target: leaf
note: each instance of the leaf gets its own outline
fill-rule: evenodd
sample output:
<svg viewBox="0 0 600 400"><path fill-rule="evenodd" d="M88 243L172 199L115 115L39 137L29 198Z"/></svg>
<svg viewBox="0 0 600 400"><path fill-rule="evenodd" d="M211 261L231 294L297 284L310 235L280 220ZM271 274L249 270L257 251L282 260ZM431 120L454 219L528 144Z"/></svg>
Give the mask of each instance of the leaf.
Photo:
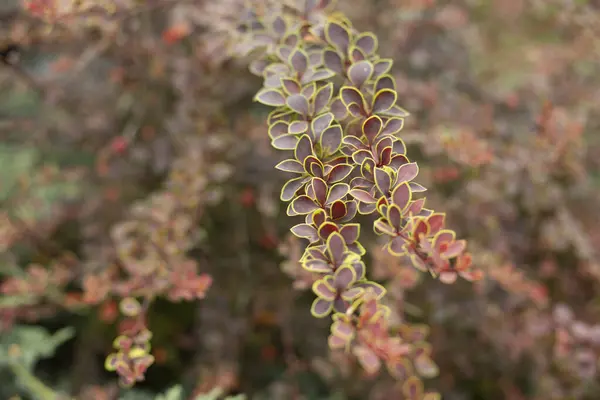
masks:
<svg viewBox="0 0 600 400"><path fill-rule="evenodd" d="M373 101L372 112L375 113L382 113L386 112L392 108L395 104L397 100L397 94L395 91L388 89L384 89L377 92L374 97Z"/></svg>
<svg viewBox="0 0 600 400"><path fill-rule="evenodd" d="M378 59L374 64L374 77L376 78L382 75L389 73L392 67L393 63L394 62L390 59Z"/></svg>
<svg viewBox="0 0 600 400"><path fill-rule="evenodd" d="M324 52L324 65L330 70L338 74L342 74L344 70L342 59L339 54L335 51L327 48Z"/></svg>
<svg viewBox="0 0 600 400"><path fill-rule="evenodd" d="M361 92L357 89L353 87L345 86L340 89L340 98L344 104L348 108L353 103L357 104L360 107L364 108L365 102L364 98Z"/></svg>
<svg viewBox="0 0 600 400"><path fill-rule="evenodd" d="M308 57L306 53L300 48L296 48L291 54L289 59L289 63L296 72L303 74L307 70L308 64Z"/></svg>
<svg viewBox="0 0 600 400"><path fill-rule="evenodd" d="M330 126L334 119L334 115L329 112L318 116L311 122L313 132L315 136L315 138L319 139L323 131Z"/></svg>
<svg viewBox="0 0 600 400"><path fill-rule="evenodd" d="M298 161L294 159L287 159L289 160L284 160L279 163L275 166L275 168L281 171L287 172L298 173L302 173L304 172L304 168L302 164Z"/></svg>
<svg viewBox="0 0 600 400"><path fill-rule="evenodd" d="M278 121L269 126L268 130L268 134L271 139L274 139L281 136L286 135L287 135L289 130L289 126L287 122L282 121Z"/></svg>
<svg viewBox="0 0 600 400"><path fill-rule="evenodd" d="M375 167L375 183L382 195L387 196L390 190L392 182L390 174L383 168Z"/></svg>
<svg viewBox="0 0 600 400"><path fill-rule="evenodd" d="M342 143L343 133L342 129L340 125L336 124L329 127L323 131L321 138L321 147L326 155L330 155L334 154L339 150Z"/></svg>
<svg viewBox="0 0 600 400"><path fill-rule="evenodd" d="M360 224L356 223L350 223L352 224L347 224L341 227L340 232L346 244L350 244L358 240L360 233Z"/></svg>
<svg viewBox="0 0 600 400"><path fill-rule="evenodd" d="M265 105L270 106L277 107L282 106L286 104L286 99L284 95L280 90L274 89L268 89L264 88L259 91L255 96L255 100Z"/></svg>
<svg viewBox="0 0 600 400"><path fill-rule="evenodd" d="M302 263L302 267L306 270L310 272L318 273L322 273L324 274L332 272L332 268L331 267L326 261L314 259L310 259L312 260L307 260Z"/></svg>
<svg viewBox="0 0 600 400"><path fill-rule="evenodd" d="M345 164L339 164L335 166L329 171L328 178L328 183L335 183L342 180L346 178L352 173L353 169L353 165L344 163Z"/></svg>
<svg viewBox="0 0 600 400"><path fill-rule="evenodd" d="M375 115L368 118L363 122L362 127L362 132L367 139L369 143L373 143L374 141L381 132L382 127L383 123L380 117Z"/></svg>
<svg viewBox="0 0 600 400"><path fill-rule="evenodd" d="M304 163L304 160L309 156L314 155L312 141L308 135L303 135L298 142L295 149L295 158L300 162Z"/></svg>
<svg viewBox="0 0 600 400"><path fill-rule="evenodd" d="M372 204L376 203L376 199L368 192L362 189L354 188L356 189L351 189L349 193L352 196L357 200L363 203Z"/></svg>
<svg viewBox="0 0 600 400"><path fill-rule="evenodd" d="M318 239L316 229L312 226L308 224L299 224L292 227L291 231L295 236L308 239L312 242L316 241Z"/></svg>
<svg viewBox="0 0 600 400"><path fill-rule="evenodd" d="M365 61L360 61L350 66L348 70L348 77L349 79L355 87L360 88L364 83L370 79L373 72L373 65L369 61L363 60Z"/></svg>
<svg viewBox="0 0 600 400"><path fill-rule="evenodd" d="M407 207L411 200L412 196L409 185L405 182L395 187L393 191L391 197L392 203L396 205L403 211Z"/></svg>
<svg viewBox="0 0 600 400"><path fill-rule="evenodd" d="M352 285L357 279L356 271L351 267L346 265L342 265L335 271L334 276L334 286L339 290L343 290L352 286Z"/></svg>
<svg viewBox="0 0 600 400"><path fill-rule="evenodd" d="M333 232L328 238L326 244L327 251L331 260L336 264L342 261L347 247L343 238L338 232Z"/></svg>
<svg viewBox="0 0 600 400"><path fill-rule="evenodd" d="M327 195L326 204L330 204L338 200L342 199L349 193L350 189L349 185L345 183L337 183L330 187Z"/></svg>
<svg viewBox="0 0 600 400"><path fill-rule="evenodd" d="M375 86L375 92L378 92L384 89L388 89L393 91L396 92L396 87L394 79L389 75L383 75L377 79Z"/></svg>
<svg viewBox="0 0 600 400"><path fill-rule="evenodd" d="M350 42L350 34L348 30L343 26L335 22L329 22L325 27L325 37L327 42L333 46L342 53L346 53Z"/></svg>
<svg viewBox="0 0 600 400"><path fill-rule="evenodd" d="M284 90L288 95L300 93L301 89L301 87L298 81L294 79L290 78L281 78L281 83Z"/></svg>
<svg viewBox="0 0 600 400"><path fill-rule="evenodd" d="M315 281L312 287L313 292L320 298L328 301L332 301L335 299L337 292L333 285L329 282L332 279L327 279L330 277L326 277Z"/></svg>
<svg viewBox="0 0 600 400"><path fill-rule="evenodd" d="M333 83L329 82L318 90L315 95L314 102L314 114L319 114L325 110L332 98L333 94ZM333 120L333 115L331 115L331 116Z"/></svg>
<svg viewBox="0 0 600 400"><path fill-rule="evenodd" d="M304 95L300 94L293 94L288 97L286 103L289 108L300 115L305 116L309 114L309 104L308 100Z"/></svg>
<svg viewBox="0 0 600 400"><path fill-rule="evenodd" d="M307 178L303 177L295 178L288 181L283 187L281 191L280 199L283 201L289 201L293 199L295 195L302 186L307 182Z"/></svg>
<svg viewBox="0 0 600 400"><path fill-rule="evenodd" d="M397 182L400 183L412 181L418 174L419 170L418 166L416 162L405 164L400 166L397 172Z"/></svg>
<svg viewBox="0 0 600 400"><path fill-rule="evenodd" d="M333 308L333 303L329 301L320 298L316 298L313 302L311 306L311 313L314 317L319 318L323 318L329 315Z"/></svg>
<svg viewBox="0 0 600 400"><path fill-rule="evenodd" d="M378 42L377 38L373 33L369 32L366 32L359 34L355 40L355 44L362 50L364 54L369 55L373 55L376 51L378 46Z"/></svg>
<svg viewBox="0 0 600 400"><path fill-rule="evenodd" d="M346 216L347 214L347 209L345 201L339 200L332 203L330 207L330 215L333 220L338 220Z"/></svg>
<svg viewBox="0 0 600 400"><path fill-rule="evenodd" d="M289 133L294 135L298 135L303 134L307 132L309 126L307 121L302 120L300 121L293 121L289 126Z"/></svg>
<svg viewBox="0 0 600 400"><path fill-rule="evenodd" d="M299 140L297 136L293 134L287 134L278 137L272 140L271 144L275 149L282 150L291 150L295 149L297 145Z"/></svg>
<svg viewBox="0 0 600 400"><path fill-rule="evenodd" d="M331 234L338 231L338 228L336 224L332 222L325 222L319 226L318 231L318 235L322 240L326 241Z"/></svg>
<svg viewBox="0 0 600 400"><path fill-rule="evenodd" d="M323 179L319 178L313 178L311 182L315 198L318 203L322 206L326 204L328 189L327 183Z"/></svg>
<svg viewBox="0 0 600 400"><path fill-rule="evenodd" d="M290 204L292 208L297 214L302 215L308 214L314 210L318 209L318 205L314 203L313 199L305 195L303 195L294 199Z"/></svg>

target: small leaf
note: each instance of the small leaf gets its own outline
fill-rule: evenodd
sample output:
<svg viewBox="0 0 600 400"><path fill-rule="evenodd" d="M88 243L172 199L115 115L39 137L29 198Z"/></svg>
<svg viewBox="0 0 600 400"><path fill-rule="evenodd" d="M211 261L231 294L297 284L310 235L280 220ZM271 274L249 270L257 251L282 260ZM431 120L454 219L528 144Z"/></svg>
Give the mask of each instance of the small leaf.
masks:
<svg viewBox="0 0 600 400"><path fill-rule="evenodd" d="M336 124L329 127L322 132L321 141L321 147L325 154L330 155L335 154L339 149L342 143L343 135L342 129L340 125Z"/></svg>
<svg viewBox="0 0 600 400"><path fill-rule="evenodd" d="M301 87L299 83L295 79L287 78L282 78L281 81L282 86L284 90L288 95L300 93L301 89Z"/></svg>
<svg viewBox="0 0 600 400"><path fill-rule="evenodd" d="M346 265L343 265L338 268L334 274L334 286L339 290L343 290L352 286L352 285L356 280L357 278L355 270L351 267Z"/></svg>
<svg viewBox="0 0 600 400"><path fill-rule="evenodd" d="M412 196L409 185L405 182L396 187L393 191L391 196L393 204L397 205L403 212L411 200Z"/></svg>
<svg viewBox="0 0 600 400"><path fill-rule="evenodd" d="M293 121L289 126L289 133L292 134L297 135L302 134L307 132L309 126L307 121L302 120L300 121Z"/></svg>
<svg viewBox="0 0 600 400"><path fill-rule="evenodd" d="M375 115L368 118L363 122L362 127L362 131L369 143L373 143L381 131L383 123L380 117Z"/></svg>
<svg viewBox="0 0 600 400"><path fill-rule="evenodd" d="M376 93L373 100L372 113L383 113L391 109L395 104L397 100L397 94L395 91L388 89L383 89Z"/></svg>
<svg viewBox="0 0 600 400"><path fill-rule="evenodd" d="M333 83L329 82L318 90L315 95L314 102L314 114L319 114L325 110L332 98L333 94Z"/></svg>
<svg viewBox="0 0 600 400"><path fill-rule="evenodd" d="M296 48L291 54L289 59L289 63L296 72L303 74L307 70L308 64L308 57L306 53L302 50L300 48Z"/></svg>
<svg viewBox="0 0 600 400"><path fill-rule="evenodd" d="M343 26L335 22L329 22L325 27L325 37L328 43L332 45L341 52L344 53L348 50L348 48L350 41L350 34L348 30Z"/></svg>
<svg viewBox="0 0 600 400"><path fill-rule="evenodd" d="M332 268L331 267L326 261L314 259L310 259L312 260L307 260L302 263L302 267L306 270L310 272L319 273L324 273L324 274L332 272Z"/></svg>
<svg viewBox="0 0 600 400"><path fill-rule="evenodd" d="M394 79L389 75L383 75L378 78L375 84L374 92L378 92L384 89L388 89L393 91L396 92L396 87Z"/></svg>
<svg viewBox="0 0 600 400"><path fill-rule="evenodd" d="M317 117L312 121L312 129L316 139L320 139L322 133L325 129L329 127L334 119L333 113L328 112Z"/></svg>
<svg viewBox="0 0 600 400"><path fill-rule="evenodd" d="M368 192L362 189L355 188L350 190L350 195L354 197L357 200L363 203L372 204L376 203L376 199Z"/></svg>
<svg viewBox="0 0 600 400"><path fill-rule="evenodd" d="M265 105L275 107L282 106L286 104L286 99L282 92L276 89L262 89L255 95L255 100Z"/></svg>
<svg viewBox="0 0 600 400"><path fill-rule="evenodd" d="M268 130L268 134L271 139L274 139L281 136L288 134L288 128L289 126L287 122L281 121L279 121L269 126Z"/></svg>
<svg viewBox="0 0 600 400"><path fill-rule="evenodd" d="M330 258L333 262L337 263L342 261L347 247L343 238L338 232L334 232L328 237L326 245Z"/></svg>
<svg viewBox="0 0 600 400"><path fill-rule="evenodd" d="M369 32L365 32L358 35L355 41L356 46L358 46L366 55L370 55L374 54L377 49L378 43L377 37L373 33Z"/></svg>
<svg viewBox="0 0 600 400"><path fill-rule="evenodd" d="M374 173L375 171L375 183L382 195L387 196L390 190L392 181L391 182L391 177L389 173L383 168L376 167Z"/></svg>
<svg viewBox="0 0 600 400"><path fill-rule="evenodd" d="M397 182L401 183L412 181L418 174L419 170L418 166L416 162L413 162L400 166L397 172Z"/></svg>
<svg viewBox="0 0 600 400"><path fill-rule="evenodd" d="M394 135L400 132L404 125L404 119L400 118L389 118L386 122L382 130L381 135ZM395 153L401 154L405 154L405 151L395 151Z"/></svg>
<svg viewBox="0 0 600 400"><path fill-rule="evenodd" d="M306 224L299 224L297 225L296 225L291 228L291 232L296 236L301 238L305 238L311 240L311 242L315 241L317 238L317 234L316 230L313 226Z"/></svg>
<svg viewBox="0 0 600 400"><path fill-rule="evenodd" d="M350 189L349 185L345 183L336 183L330 187L327 195L326 204L330 204L338 200L342 199L349 193Z"/></svg>
<svg viewBox="0 0 600 400"><path fill-rule="evenodd" d="M382 75L389 73L392 67L393 63L394 62L390 59L379 59L381 60L377 60L374 64L374 77L376 78Z"/></svg>
<svg viewBox="0 0 600 400"><path fill-rule="evenodd" d="M287 172L298 173L302 173L304 172L304 168L302 164L298 161L294 159L287 159L289 160L284 160L279 163L275 166L275 168L281 171Z"/></svg>
<svg viewBox="0 0 600 400"><path fill-rule="evenodd" d="M328 174L327 179L329 183L335 183L345 179L347 177L352 173L354 167L350 164L338 164L331 169Z"/></svg>
<svg viewBox="0 0 600 400"><path fill-rule="evenodd" d="M360 233L360 224L356 223L351 223L353 224L347 224L341 227L340 232L346 244L350 244L358 240Z"/></svg>
<svg viewBox="0 0 600 400"><path fill-rule="evenodd" d="M363 60L365 61L360 61L350 66L348 70L348 77L354 86L360 88L364 83L370 79L373 72L373 65L369 61Z"/></svg>
<svg viewBox="0 0 600 400"><path fill-rule="evenodd" d="M304 95L300 94L292 94L287 99L287 106L295 112L303 116L309 115L309 104L308 100Z"/></svg>
<svg viewBox="0 0 600 400"><path fill-rule="evenodd" d="M303 163L305 159L309 156L314 155L312 143L310 137L307 135L303 135L298 142L295 149L295 159Z"/></svg>
<svg viewBox="0 0 600 400"><path fill-rule="evenodd" d="M307 178L303 177L298 177L300 178L295 178L288 181L282 188L280 197L282 201L288 201L292 200L299 189L301 189L308 180Z"/></svg>
<svg viewBox="0 0 600 400"><path fill-rule="evenodd" d="M339 200L333 202L330 207L330 215L333 220L338 220L345 217L347 214L347 209L345 201Z"/></svg>
<svg viewBox="0 0 600 400"><path fill-rule="evenodd" d="M345 106L349 107L353 102L363 108L365 103L363 96L359 90L353 87L345 86L340 89L340 97Z"/></svg>
<svg viewBox="0 0 600 400"><path fill-rule="evenodd" d="M313 211L319 208L317 204L309 197L305 195L303 195L294 199L290 204L292 208L297 214L302 215L308 214Z"/></svg>
<svg viewBox="0 0 600 400"><path fill-rule="evenodd" d="M338 228L336 224L331 222L325 222L319 226L318 231L318 235L322 240L326 241L331 234L338 231Z"/></svg>
<svg viewBox="0 0 600 400"><path fill-rule="evenodd" d="M342 59L339 54L335 51L327 48L324 52L324 65L330 70L338 74L343 74L344 70Z"/></svg>
<svg viewBox="0 0 600 400"><path fill-rule="evenodd" d="M312 287L313 292L320 298L328 301L332 301L335 299L337 291L335 289L328 281L326 278L320 279L315 281Z"/></svg>
<svg viewBox="0 0 600 400"><path fill-rule="evenodd" d="M299 140L297 136L293 134L288 134L277 137L271 141L271 145L276 149L281 150L292 150L296 148Z"/></svg>
<svg viewBox="0 0 600 400"><path fill-rule="evenodd" d="M313 302L311 308L311 313L314 317L319 318L323 318L329 315L333 308L333 303L329 301L320 298L316 298Z"/></svg>

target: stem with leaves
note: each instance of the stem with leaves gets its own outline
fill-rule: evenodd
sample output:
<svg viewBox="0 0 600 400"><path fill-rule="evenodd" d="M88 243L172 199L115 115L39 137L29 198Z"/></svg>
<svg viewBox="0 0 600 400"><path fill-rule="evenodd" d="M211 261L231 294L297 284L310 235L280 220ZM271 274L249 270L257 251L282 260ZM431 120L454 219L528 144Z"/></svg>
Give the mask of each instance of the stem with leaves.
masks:
<svg viewBox="0 0 600 400"><path fill-rule="evenodd" d="M480 272L472 269L470 255L465 252L466 241L456 239L455 233L445 227L445 214L425 208L425 198L416 198L425 188L414 181L419 171L418 165L407 158L405 142L398 136L409 113L397 104L398 96L394 79L390 74L392 60L377 56L377 38L370 32L357 32L343 16L328 13L331 1L308 1L302 6L262 19L250 10L242 30L246 33L245 50L263 49L262 56L251 63L251 71L264 78L264 87L257 93L255 100L275 109L268 115L269 135L274 148L292 153L290 158L279 163L275 168L297 175L285 184L281 193L281 200L288 202L287 215L304 216L306 221L291 228L293 234L310 241L301 260L303 268L319 276L312 288L316 296L311 309L313 316L320 318L334 314L329 344L332 349L349 349L368 371L377 372L383 359L392 375L405 378L412 368L405 360L411 358L424 366L431 350L426 346L409 346L403 338L389 336L387 318L390 310L378 302L386 292L382 286L367 279L365 265L361 259L366 251L359 241L360 225L351 222L357 213L378 216L373 228L377 234L387 237L387 251L399 257L409 257L416 268L430 273L445 283L452 283L459 276L471 281L480 278ZM407 398L423 398L420 383L407 378L403 392ZM417 341L425 338L417 332Z"/></svg>

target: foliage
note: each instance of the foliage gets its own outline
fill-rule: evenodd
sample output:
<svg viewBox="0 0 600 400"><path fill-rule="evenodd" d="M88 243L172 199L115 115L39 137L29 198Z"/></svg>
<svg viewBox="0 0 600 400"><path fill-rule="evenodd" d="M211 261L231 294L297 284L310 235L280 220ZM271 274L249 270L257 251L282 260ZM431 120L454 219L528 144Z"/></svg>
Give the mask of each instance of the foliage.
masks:
<svg viewBox="0 0 600 400"><path fill-rule="evenodd" d="M598 6L596 1L488 1L359 0L334 4L326 0L219 0L79 1L13 0L0 7L0 202L0 398L131 399L235 398L270 399L501 399L596 399L599 388L598 247L599 155Z"/></svg>

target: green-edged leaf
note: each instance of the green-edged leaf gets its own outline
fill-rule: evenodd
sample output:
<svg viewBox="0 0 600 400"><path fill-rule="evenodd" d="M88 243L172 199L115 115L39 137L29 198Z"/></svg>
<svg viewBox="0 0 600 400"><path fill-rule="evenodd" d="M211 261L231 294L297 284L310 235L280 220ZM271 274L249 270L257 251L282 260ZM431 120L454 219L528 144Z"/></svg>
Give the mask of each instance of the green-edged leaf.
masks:
<svg viewBox="0 0 600 400"><path fill-rule="evenodd" d="M305 238L311 241L311 242L315 242L318 238L316 229L312 226L307 224L297 224L291 228L291 232L296 236L301 238Z"/></svg>
<svg viewBox="0 0 600 400"><path fill-rule="evenodd" d="M375 115L368 118L363 122L362 127L362 131L364 135L367 139L369 143L373 143L377 137L381 132L383 123L380 117Z"/></svg>
<svg viewBox="0 0 600 400"><path fill-rule="evenodd" d="M357 278L356 271L352 267L347 265L343 265L336 270L334 274L334 286L339 289L345 289L350 287L356 282Z"/></svg>
<svg viewBox="0 0 600 400"><path fill-rule="evenodd" d="M324 86L317 90L315 95L313 105L314 103L314 114L318 115L325 111L331 100L333 95L333 83L329 82ZM333 118L333 115L330 116Z"/></svg>
<svg viewBox="0 0 600 400"><path fill-rule="evenodd" d="M263 104L268 106L277 107L282 106L286 104L286 99L284 95L280 90L274 89L265 89L260 90L255 96L255 100Z"/></svg>
<svg viewBox="0 0 600 400"><path fill-rule="evenodd" d="M332 281L329 276L314 282L312 289L315 295L322 299L329 301L333 301L337 295L337 291L330 281Z"/></svg>
<svg viewBox="0 0 600 400"><path fill-rule="evenodd" d="M341 262L344 258L344 254L347 249L347 247L343 238L338 232L333 232L335 233L330 234L327 240L326 245L327 251L330 258L333 262L337 263Z"/></svg>
<svg viewBox="0 0 600 400"><path fill-rule="evenodd" d="M280 199L287 202L293 199L298 190L309 180L305 177L298 177L300 178L295 178L288 181L283 187L281 191Z"/></svg>
<svg viewBox="0 0 600 400"><path fill-rule="evenodd" d="M335 22L329 22L325 27L325 37L327 42L333 46L342 53L346 53L347 50L350 43L350 32L342 25Z"/></svg>
<svg viewBox="0 0 600 400"><path fill-rule="evenodd" d="M365 32L358 35L355 40L355 45L361 49L364 54L369 55L373 55L376 51L378 46L378 42L377 38L373 33L369 32Z"/></svg>
<svg viewBox="0 0 600 400"><path fill-rule="evenodd" d="M314 155L312 141L308 135L303 135L299 140L295 148L295 159L303 163L305 159L309 156Z"/></svg>
<svg viewBox="0 0 600 400"><path fill-rule="evenodd" d="M336 153L340 148L342 143L343 133L342 129L340 125L336 124L329 127L322 132L320 144L322 149L326 155L331 155Z"/></svg>
<svg viewBox="0 0 600 400"><path fill-rule="evenodd" d="M311 313L314 317L319 318L323 318L329 315L333 308L333 302L325 300L321 298L316 298L313 302L311 308Z"/></svg>
<svg viewBox="0 0 600 400"><path fill-rule="evenodd" d="M375 174L375 183L378 189L382 195L387 196L391 188L392 180L390 173L383 168L376 167L374 172Z"/></svg>
<svg viewBox="0 0 600 400"><path fill-rule="evenodd" d="M360 233L360 224L356 223L350 223L352 224L347 224L341 227L340 232L340 233L344 239L346 244L350 244L358 240Z"/></svg>
<svg viewBox="0 0 600 400"><path fill-rule="evenodd" d="M275 168L281 171L287 172L298 173L302 173L304 172L304 168L302 164L298 161L294 159L287 159L289 160L284 160L279 163L275 166Z"/></svg>
<svg viewBox="0 0 600 400"><path fill-rule="evenodd" d="M277 137L272 140L271 144L275 149L282 150L294 150L297 145L299 140L297 136L292 134L288 134Z"/></svg>
<svg viewBox="0 0 600 400"><path fill-rule="evenodd" d="M317 204L309 197L305 195L301 195L293 200L290 204L292 208L297 214L302 215L308 214L313 211L319 208Z"/></svg>
<svg viewBox="0 0 600 400"><path fill-rule="evenodd" d="M348 72L348 77L350 81L355 87L359 88L366 82L371 78L373 71L373 66L368 60L364 60L355 63L349 67Z"/></svg>
<svg viewBox="0 0 600 400"><path fill-rule="evenodd" d="M403 212L410 202L412 198L412 194L409 187L408 183L404 182L400 184L393 190L391 198L393 204L397 205Z"/></svg>
<svg viewBox="0 0 600 400"><path fill-rule="evenodd" d="M289 63L296 72L303 74L307 70L308 64L308 56L301 48L296 48L291 54L289 59Z"/></svg>
<svg viewBox="0 0 600 400"><path fill-rule="evenodd" d="M369 192L362 189L355 188L350 190L349 194L355 198L357 200L363 203L369 204L373 204L376 203L376 200Z"/></svg>
<svg viewBox="0 0 600 400"><path fill-rule="evenodd" d="M382 113L386 112L392 108L395 104L397 100L397 94L395 91L388 89L383 89L376 93L373 100L372 111L374 113Z"/></svg>
<svg viewBox="0 0 600 400"><path fill-rule="evenodd" d="M293 94L288 97L286 102L287 106L295 112L303 116L309 115L309 103L307 98L302 94Z"/></svg>
<svg viewBox="0 0 600 400"><path fill-rule="evenodd" d="M419 170L418 166L416 162L405 164L400 166L397 171L397 183L404 182L409 182L413 180L418 174Z"/></svg>

